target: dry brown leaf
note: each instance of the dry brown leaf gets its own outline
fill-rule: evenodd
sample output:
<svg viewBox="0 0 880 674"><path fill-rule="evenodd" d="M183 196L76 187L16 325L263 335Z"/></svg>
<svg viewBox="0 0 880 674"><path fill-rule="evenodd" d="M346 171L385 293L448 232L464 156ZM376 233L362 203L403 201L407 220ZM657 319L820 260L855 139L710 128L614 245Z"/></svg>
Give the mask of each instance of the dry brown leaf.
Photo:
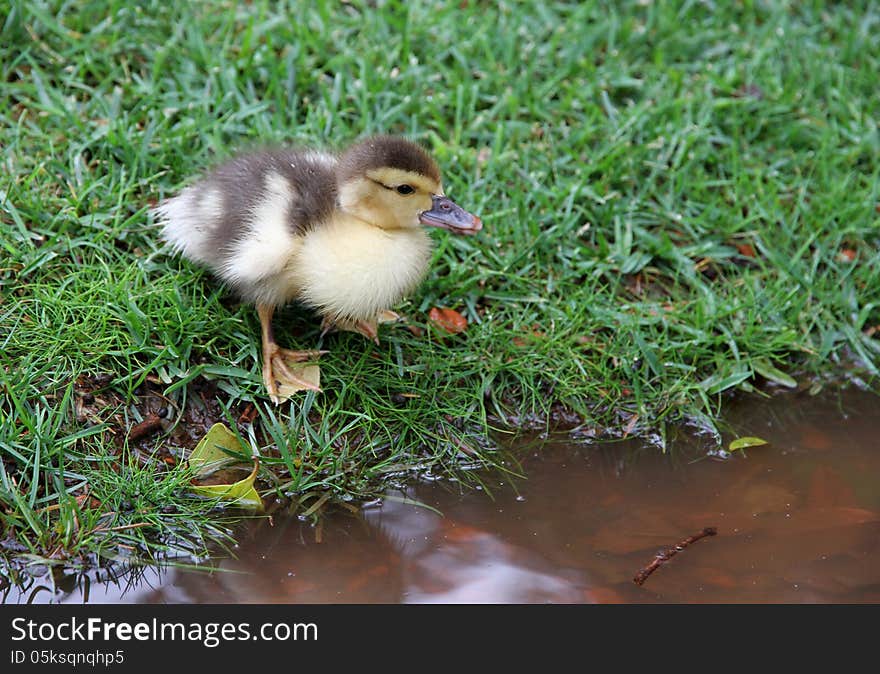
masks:
<svg viewBox="0 0 880 674"><path fill-rule="evenodd" d="M438 327L451 334L456 334L466 331L468 324L467 319L460 313L452 309L433 307L429 313L429 319Z"/></svg>
<svg viewBox="0 0 880 674"><path fill-rule="evenodd" d="M751 244L747 243L737 243L736 247L739 253L743 256L751 258L756 258L756 252L754 248Z"/></svg>

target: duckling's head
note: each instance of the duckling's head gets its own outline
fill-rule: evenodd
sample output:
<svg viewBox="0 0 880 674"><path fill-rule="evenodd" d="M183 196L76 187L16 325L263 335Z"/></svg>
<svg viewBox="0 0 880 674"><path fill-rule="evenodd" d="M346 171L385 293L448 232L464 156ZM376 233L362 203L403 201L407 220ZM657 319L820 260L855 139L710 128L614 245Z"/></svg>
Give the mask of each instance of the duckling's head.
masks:
<svg viewBox="0 0 880 674"><path fill-rule="evenodd" d="M375 226L388 230L414 228L424 225L441 227L457 233L472 234L483 228L480 218L469 213L444 196L440 171L433 159L418 145L402 138L391 136L375 136L353 146L340 157L338 172L340 206L345 211Z"/></svg>

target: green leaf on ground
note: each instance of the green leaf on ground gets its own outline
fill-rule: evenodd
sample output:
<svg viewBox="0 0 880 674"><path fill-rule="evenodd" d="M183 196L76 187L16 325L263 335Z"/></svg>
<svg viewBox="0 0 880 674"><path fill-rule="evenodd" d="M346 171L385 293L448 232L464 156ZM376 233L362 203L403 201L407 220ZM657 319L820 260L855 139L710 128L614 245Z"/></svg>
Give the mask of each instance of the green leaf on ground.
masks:
<svg viewBox="0 0 880 674"><path fill-rule="evenodd" d="M247 450L235 435L222 423L215 423L200 441L190 456L189 465L196 470L195 480L203 480L215 475L219 471L241 463L226 451L238 453ZM214 484L192 484L193 490L199 494L212 497L217 497L230 502L238 507L263 511L263 503L254 486L260 462L254 457L252 470L248 476L235 482L222 482Z"/></svg>

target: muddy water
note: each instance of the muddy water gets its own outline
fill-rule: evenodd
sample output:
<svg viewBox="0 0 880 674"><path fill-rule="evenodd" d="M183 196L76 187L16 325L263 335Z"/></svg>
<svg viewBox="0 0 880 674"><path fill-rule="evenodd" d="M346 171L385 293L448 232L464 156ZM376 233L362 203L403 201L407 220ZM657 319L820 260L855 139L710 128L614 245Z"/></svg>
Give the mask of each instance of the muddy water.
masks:
<svg viewBox="0 0 880 674"><path fill-rule="evenodd" d="M393 494L358 517L343 514L325 520L320 531L295 519L256 522L243 537L235 559L221 560L217 572L147 571L135 582L106 585L76 581L64 589L39 591L39 585L6 601L179 602L757 602L880 602L880 400L867 394L851 392L814 399L802 393L735 403L727 414L732 434L765 437L771 444L724 457L679 442L665 455L632 442L590 447L558 441L543 449L524 452L522 469L528 479L487 479L487 491L465 493L436 484L417 486L405 493ZM659 552L711 525L719 534L697 541L657 569L640 588L631 579Z"/></svg>

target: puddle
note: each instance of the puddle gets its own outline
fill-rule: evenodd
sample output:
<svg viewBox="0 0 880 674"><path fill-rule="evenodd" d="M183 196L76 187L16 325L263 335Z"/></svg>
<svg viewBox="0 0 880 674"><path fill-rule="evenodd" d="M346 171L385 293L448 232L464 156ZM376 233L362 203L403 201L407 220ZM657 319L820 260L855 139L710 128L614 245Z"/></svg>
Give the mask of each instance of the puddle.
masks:
<svg viewBox="0 0 880 674"><path fill-rule="evenodd" d="M362 517L343 515L326 518L319 531L296 519L255 522L241 538L236 559L222 559L214 573L149 569L110 584L69 577L56 591L39 580L27 588L6 590L6 602L268 603L471 602L880 602L880 399L864 393L846 392L837 397L813 398L801 393L735 403L728 410L728 422L737 434L763 437L772 443L721 459L679 447L667 455L626 442L598 447L555 444L522 457L526 479L492 479L487 485L492 494L454 491L439 484L421 485L386 498L382 506L365 509ZM631 580L656 554L711 525L719 534L695 542L658 568L640 588Z"/></svg>

